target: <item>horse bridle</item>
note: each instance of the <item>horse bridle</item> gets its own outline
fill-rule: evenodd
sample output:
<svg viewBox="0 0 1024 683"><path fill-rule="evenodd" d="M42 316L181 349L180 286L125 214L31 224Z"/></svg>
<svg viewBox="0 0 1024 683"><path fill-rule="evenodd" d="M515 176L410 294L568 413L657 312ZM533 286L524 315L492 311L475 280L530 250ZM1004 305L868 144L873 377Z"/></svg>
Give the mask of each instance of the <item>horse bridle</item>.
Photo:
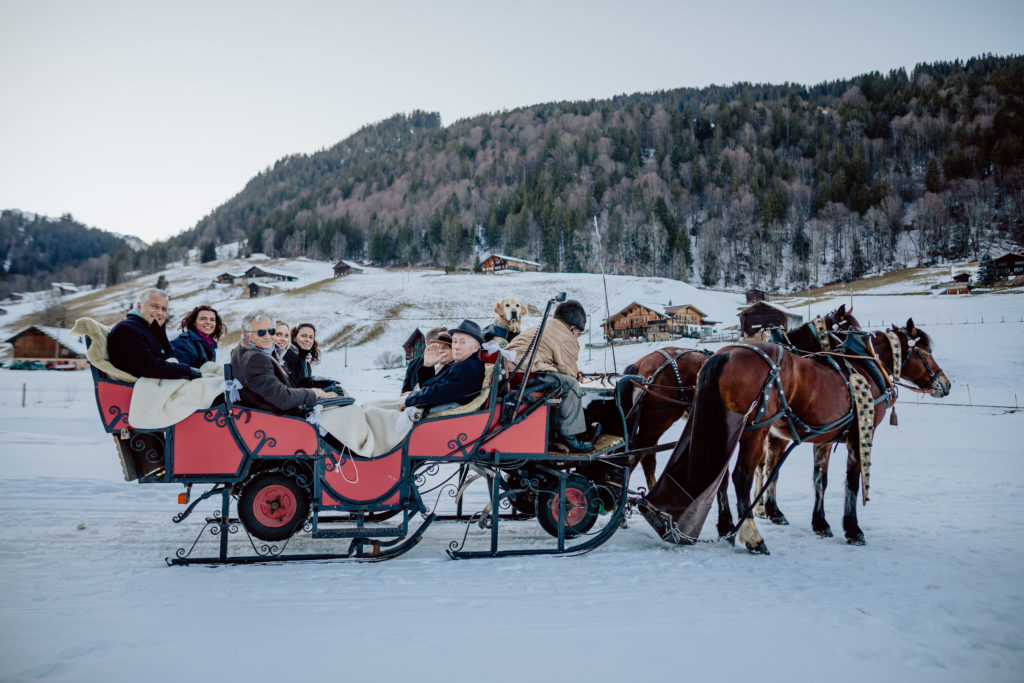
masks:
<svg viewBox="0 0 1024 683"><path fill-rule="evenodd" d="M901 332L905 335L909 349L907 356L916 353L929 377L930 385L930 389L921 389L912 385L902 383L899 385L916 392L932 394L939 393L940 389L938 387L941 372L937 373L933 370L932 366L938 367L930 350L926 349L919 344L916 339L912 338L905 328L901 328Z"/></svg>

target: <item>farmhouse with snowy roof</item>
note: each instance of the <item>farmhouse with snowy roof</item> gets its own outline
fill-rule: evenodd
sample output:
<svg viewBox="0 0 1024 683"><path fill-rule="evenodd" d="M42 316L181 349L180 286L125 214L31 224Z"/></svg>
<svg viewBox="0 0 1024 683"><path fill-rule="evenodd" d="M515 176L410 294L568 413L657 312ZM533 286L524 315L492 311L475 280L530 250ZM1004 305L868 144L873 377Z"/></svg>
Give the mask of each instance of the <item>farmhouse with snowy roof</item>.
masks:
<svg viewBox="0 0 1024 683"><path fill-rule="evenodd" d="M496 254L490 254L480 265L482 271L486 273L491 273L508 270L526 272L538 271L540 267L539 263L513 257Z"/></svg>
<svg viewBox="0 0 1024 683"><path fill-rule="evenodd" d="M261 278L276 281L296 281L298 278L292 275L264 269L257 266L253 266L244 272L244 277L250 279Z"/></svg>
<svg viewBox="0 0 1024 683"><path fill-rule="evenodd" d="M344 260L339 260L333 267L334 277L340 277L351 274L361 274L364 270L355 264Z"/></svg>
<svg viewBox="0 0 1024 683"><path fill-rule="evenodd" d="M14 347L14 361L33 360L44 362L55 360L63 360L73 362L78 370L87 367L85 342L83 337L73 337L68 330L63 328L33 325L23 330L5 341Z"/></svg>

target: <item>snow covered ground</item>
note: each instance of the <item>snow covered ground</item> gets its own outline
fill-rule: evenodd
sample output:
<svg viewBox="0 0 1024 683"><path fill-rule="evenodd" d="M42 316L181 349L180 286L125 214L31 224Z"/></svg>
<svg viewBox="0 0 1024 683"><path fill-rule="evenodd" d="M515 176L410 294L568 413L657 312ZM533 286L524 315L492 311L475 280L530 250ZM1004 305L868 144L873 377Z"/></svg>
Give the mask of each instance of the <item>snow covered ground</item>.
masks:
<svg viewBox="0 0 1024 683"><path fill-rule="evenodd" d="M599 676L603 679L780 680L1021 681L1024 677L1024 413L1012 407L1024 397L1024 293L967 297L865 294L855 297L855 314L873 327L913 317L936 341L935 355L955 385L942 401L905 392L898 403L900 427L881 426L874 441L871 503L858 512L868 545L851 548L840 538L820 539L811 532L811 448L798 448L782 472L778 496L792 526L759 525L772 554L758 557L719 542L684 548L663 543L638 516L594 553L570 558L513 558L452 562L442 553L449 540L461 537L462 526L437 522L413 551L387 563L167 568L162 559L193 539L198 527L170 523L180 486L123 483L112 442L99 425L88 373L0 371L0 660L0 680L104 681L311 678L446 681L512 681ZM376 312L403 305L409 319L359 347L329 352L318 374L340 376L357 397L380 397L398 390L402 371L373 369L377 354L403 341L414 318L490 320L490 304L510 287L537 308L560 287L581 298L597 318L604 308L600 277L541 274L500 278L382 273L355 286L355 276L325 283L326 295L281 297L294 319L315 312L327 327L342 304ZM677 282L624 278L608 281L619 301L691 303L732 324L738 295L697 290ZM834 457L826 511L835 529L841 521L843 457ZM607 350L583 350L584 369L596 371L612 366ZM640 344L616 349L618 369L657 346ZM850 299L841 297L812 306L816 314ZM253 303L223 300L233 316ZM544 534L531 521L522 532ZM259 304L277 311L272 297Z"/></svg>

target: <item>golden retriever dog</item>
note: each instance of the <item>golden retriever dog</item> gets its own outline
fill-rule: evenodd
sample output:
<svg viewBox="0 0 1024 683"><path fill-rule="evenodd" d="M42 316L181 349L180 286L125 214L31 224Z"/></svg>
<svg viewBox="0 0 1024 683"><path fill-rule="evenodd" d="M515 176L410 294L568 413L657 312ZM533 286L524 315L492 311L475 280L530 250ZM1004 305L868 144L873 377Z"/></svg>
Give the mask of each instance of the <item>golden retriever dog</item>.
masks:
<svg viewBox="0 0 1024 683"><path fill-rule="evenodd" d="M502 348L513 338L519 334L522 326L522 321L527 312L527 307L522 301L514 297L503 297L495 305L493 310L496 316L490 325L484 330L486 339L494 339Z"/></svg>

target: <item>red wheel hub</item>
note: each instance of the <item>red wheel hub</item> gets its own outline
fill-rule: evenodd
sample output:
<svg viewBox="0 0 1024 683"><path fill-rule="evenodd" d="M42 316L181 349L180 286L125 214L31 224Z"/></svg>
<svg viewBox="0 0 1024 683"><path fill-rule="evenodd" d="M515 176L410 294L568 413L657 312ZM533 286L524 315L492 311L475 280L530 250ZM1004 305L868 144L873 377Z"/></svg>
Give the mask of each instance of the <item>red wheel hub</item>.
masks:
<svg viewBox="0 0 1024 683"><path fill-rule="evenodd" d="M263 488L256 493L253 503L253 513L259 523L268 527L280 527L292 521L298 510L298 502L293 491L288 487L278 484L274 484Z"/></svg>
<svg viewBox="0 0 1024 683"><path fill-rule="evenodd" d="M565 527L570 528L580 523L585 519L587 508L587 498L582 490L575 488L566 488L566 512ZM551 506L550 508L553 519L557 522L560 512L560 496L556 493L552 498Z"/></svg>

